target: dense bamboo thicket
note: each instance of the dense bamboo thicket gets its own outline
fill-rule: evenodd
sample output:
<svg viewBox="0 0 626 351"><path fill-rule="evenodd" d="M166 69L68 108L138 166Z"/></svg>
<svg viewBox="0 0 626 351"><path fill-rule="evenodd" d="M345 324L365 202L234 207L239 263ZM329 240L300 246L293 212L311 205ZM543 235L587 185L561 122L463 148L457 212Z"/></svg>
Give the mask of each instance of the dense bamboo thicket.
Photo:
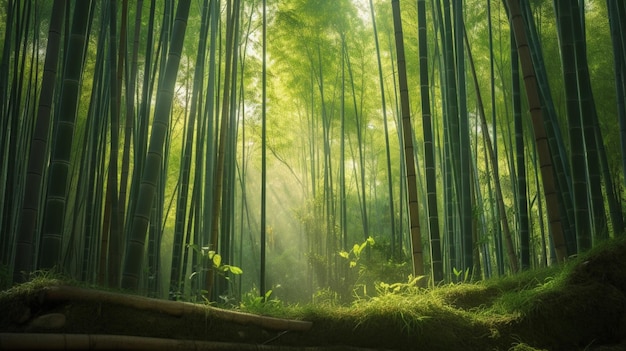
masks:
<svg viewBox="0 0 626 351"><path fill-rule="evenodd" d="M406 1L222 0L135 1L1 0L0 5L0 259L3 286L26 281L35 271L52 270L77 280L161 298L232 303L252 294L300 303L330 299L346 302L357 296L374 294L373 282L404 282L410 274L425 284L478 280L558 264L624 232L623 208L626 161L626 4L620 0L553 1L429 0Z"/></svg>

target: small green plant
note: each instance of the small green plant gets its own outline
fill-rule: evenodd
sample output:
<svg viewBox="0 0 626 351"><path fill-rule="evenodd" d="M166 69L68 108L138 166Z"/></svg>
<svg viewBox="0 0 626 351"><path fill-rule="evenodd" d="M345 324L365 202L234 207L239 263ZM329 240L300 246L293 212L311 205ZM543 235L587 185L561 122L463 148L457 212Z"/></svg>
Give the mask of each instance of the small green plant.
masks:
<svg viewBox="0 0 626 351"><path fill-rule="evenodd" d="M349 260L350 268L355 268L360 258L363 251L368 245L372 246L375 242L373 237L369 236L363 243L359 244L354 244L353 248L349 251L343 251L343 250L339 252L340 257Z"/></svg>
<svg viewBox="0 0 626 351"><path fill-rule="evenodd" d="M228 273L235 275L239 275L243 274L243 270L236 266L225 264L222 261L222 256L215 251L211 250L207 247L201 247L195 244L191 244L186 246L197 253L200 258L198 265L194 266L195 270L190 274L188 278L190 281L197 277L201 276L198 274L209 272L207 271L212 271L225 279L232 284ZM198 292L206 304L209 302L206 296L209 292L203 289ZM171 295L175 296L176 299L180 299L182 294L179 292L172 292ZM224 300L228 301L228 297L220 296Z"/></svg>
<svg viewBox="0 0 626 351"><path fill-rule="evenodd" d="M283 307L283 301L271 295L275 292L271 289L265 292L265 294L261 296L260 292L255 287L243 295L239 304L239 309L247 312L259 314L269 314L278 313ZM279 284L273 288L280 288Z"/></svg>
<svg viewBox="0 0 626 351"><path fill-rule="evenodd" d="M453 267L453 274L455 275L456 279L456 281L465 283L470 282L470 272L469 268L468 268L463 271L464 270L460 270L455 267ZM463 275L462 280L461 279L461 275Z"/></svg>
<svg viewBox="0 0 626 351"><path fill-rule="evenodd" d="M332 306L340 305L341 300L339 294L335 291L329 288L324 288L316 291L313 295L313 304L317 305L321 305Z"/></svg>
<svg viewBox="0 0 626 351"><path fill-rule="evenodd" d="M255 308L261 306L269 301L278 301L276 300L270 300L270 297L273 291L270 288L262 297L256 289L254 289L245 295L241 302L242 307L243 306Z"/></svg>
<svg viewBox="0 0 626 351"><path fill-rule="evenodd" d="M391 294L395 294L414 293L418 291L419 287L418 283L427 276L417 276L409 275L407 282L403 283L393 283L391 284L383 282L378 282L375 284L376 290L379 296Z"/></svg>
<svg viewBox="0 0 626 351"><path fill-rule="evenodd" d="M367 279L365 279L367 268L366 264L359 262L365 249L368 247L372 247L375 243L374 238L370 236L365 241L360 244L354 244L350 251L343 250L338 253L340 257L348 261L350 270L358 266L358 272L355 277L354 272L345 272L345 276L343 281L342 288L339 295L344 298L348 295L344 295L346 291L351 291L352 297L358 299L368 296L368 288ZM344 294L341 293L343 290Z"/></svg>
<svg viewBox="0 0 626 351"><path fill-rule="evenodd" d="M239 275L243 273L242 269L236 266L226 264L222 264L222 256L213 250L209 250L208 247L204 247L200 248L199 245L191 244L187 246L192 249L198 253L202 257L202 261L206 261L211 263L212 267L207 269L200 267L190 275L189 280L199 273L212 269L217 273L221 275L227 280L230 278L226 275L229 272L235 275Z"/></svg>

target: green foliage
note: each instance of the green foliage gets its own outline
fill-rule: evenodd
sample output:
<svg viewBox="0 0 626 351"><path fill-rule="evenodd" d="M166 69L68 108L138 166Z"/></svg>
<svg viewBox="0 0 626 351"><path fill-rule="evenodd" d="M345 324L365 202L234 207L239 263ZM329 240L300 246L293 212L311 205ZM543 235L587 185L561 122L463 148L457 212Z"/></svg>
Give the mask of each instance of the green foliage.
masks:
<svg viewBox="0 0 626 351"><path fill-rule="evenodd" d="M470 270L471 269L467 268L463 271L464 270L460 270L455 267L453 267L453 273L455 277L457 282L461 282L465 283L469 282L471 278L470 275Z"/></svg>
<svg viewBox="0 0 626 351"><path fill-rule="evenodd" d="M255 288L252 291L247 293L242 300L240 305L250 308L250 307L259 306L263 304L268 303L269 299L272 294L272 290L271 289L265 292L265 293L262 297ZM279 302L279 300L270 300L274 302Z"/></svg>
<svg viewBox="0 0 626 351"><path fill-rule="evenodd" d="M318 306L337 306L341 304L341 300L339 294L335 291L329 288L324 288L316 291L313 296L313 303Z"/></svg>
<svg viewBox="0 0 626 351"><path fill-rule="evenodd" d="M350 268L356 267L361 257L362 252L368 245L373 247L375 240L371 236L362 243L360 244L354 244L353 248L348 252L343 250L339 252L339 256L349 261Z"/></svg>
<svg viewBox="0 0 626 351"><path fill-rule="evenodd" d="M579 351L611 344L620 340L619 324L626 310L626 272L626 246L624 242L614 241L602 249L580 256L564 266L524 272L516 275L474 283L450 284L424 289L417 286L422 277L411 277L403 283L377 283L377 296L357 301L348 306L341 305L336 292L328 289L319 290L314 303L302 306L285 304L274 298L274 288L262 297L255 289L248 292L238 306L231 306L240 310L275 317L313 321L314 327L308 332L280 334L282 345L319 346L321 341L329 345L405 350L412 349L417 345L426 350L512 350L517 351L570 350ZM40 277L0 293L0 330L19 328L14 321L27 313L43 314L52 309L70 311L65 331L69 333L94 332L84 326L97 327L101 333L117 333L122 326L127 334L153 336L211 340L217 335L220 341L240 342L243 334L250 343L260 344L268 339L267 331L257 333L257 327L213 320L211 315L197 317L187 316L167 318L164 314L107 305L106 314L99 304L71 302L62 307L42 305L37 298L47 286L66 283ZM154 319L159 322L146 329L145 321Z"/></svg>
<svg viewBox="0 0 626 351"><path fill-rule="evenodd" d="M510 351L547 351L543 349L538 349L521 342L522 343L517 343L508 350Z"/></svg>
<svg viewBox="0 0 626 351"><path fill-rule="evenodd" d="M349 251L342 250L337 253L339 261L328 262L323 255L308 254L309 262L318 279L319 287L313 294L313 300L315 304L335 305L340 304L349 304L359 300L372 298L379 294L379 288L391 285L403 280L410 274L410 268L406 260L398 261L385 258L390 255L390 246L386 240L377 241L371 236L360 243L355 243ZM336 270L336 275L328 274L330 270ZM415 278L411 277L408 285ZM416 281L420 280L424 277L419 277ZM333 265L329 270L329 264ZM398 287L397 285L390 289Z"/></svg>
<svg viewBox="0 0 626 351"><path fill-rule="evenodd" d="M418 286L418 282L427 276L415 276L409 275L407 283L402 283L398 282L389 284L390 283L380 282L376 283L376 291L379 296L390 294L414 294L419 293L420 287Z"/></svg>
<svg viewBox="0 0 626 351"><path fill-rule="evenodd" d="M355 302L364 299L368 299L394 292L398 292L403 291L407 292L413 289L418 290L417 283L426 277L424 276L413 277L410 273L410 268L406 260L397 263L394 259L386 260L385 257L389 255L390 249L389 244L385 240L377 241L371 236L360 244L354 244L350 251L340 251L339 256L349 263L349 270L344 278L345 290L350 292L350 296ZM317 292L327 300L334 301L333 296L328 290ZM368 259L363 259L363 253L370 249L367 256ZM408 275L409 279L404 283L398 282L405 279ZM358 268L356 274L352 274L354 268ZM345 296L342 300L346 302Z"/></svg>
<svg viewBox="0 0 626 351"><path fill-rule="evenodd" d="M191 244L187 246L192 249L201 257L201 263L207 262L211 264L211 268L204 268L204 266L199 265L193 273L189 277L190 280L200 272L205 272L211 269L228 280L230 278L227 273L238 275L243 274L243 270L237 266L222 264L222 258L220 254L213 250L209 250L205 248L201 248L197 245Z"/></svg>
<svg viewBox="0 0 626 351"><path fill-rule="evenodd" d="M200 258L197 265L194 267L194 271L189 275L188 279L191 281L197 277L199 279L203 279L204 274L210 271L212 271L232 284L231 275L239 275L243 274L243 270L239 267L231 265L225 264L222 261L222 256L215 251L204 247L200 247L194 244L189 244L188 248L194 251ZM204 302L208 303L210 302L207 298L208 290L200 290L199 294ZM180 291L170 293L177 299L183 298L184 294ZM220 296L225 302L229 302L233 298L228 296ZM192 301L195 301L196 297L192 295L188 298Z"/></svg>
<svg viewBox="0 0 626 351"><path fill-rule="evenodd" d="M374 3L383 53L382 72L387 79L385 92L377 92L374 46L369 16L363 16L364 2L345 1L329 2L296 0L270 3L269 40L268 48L273 73L268 78L270 118L267 141L273 156L269 160L270 173L285 181L268 183L272 202L281 206L280 211L272 211L268 219L282 229L288 228L299 241L287 241L282 233L276 236L267 259L271 280L280 281L282 288L273 290L272 297L279 296L281 301L308 301L312 295L316 302L337 304L351 302L354 297L361 298L409 291L414 288L405 280L411 270L409 257L398 248L402 242L395 242L392 253L390 222L400 223L399 218L388 212L386 179L401 179L401 148L393 143L390 150L393 167L388 173L381 156L385 147L380 101L381 94L393 96L396 67L392 67L393 52L391 11L390 4L378 1ZM176 78L176 91L171 109L154 110L163 100L154 95L160 84L156 84L166 73L158 64L159 55L166 55L168 49L158 54L147 49L169 43L146 40L148 33L158 33L161 24L148 28L149 3L145 2L141 19L148 30L141 30L137 39L138 51L138 77L151 77L142 82L134 82L136 98L130 98L130 91L122 90L119 102L138 100L140 93L148 105L145 122L137 121L137 134L129 151L132 155L145 155L148 137L141 138L140 129L153 130L162 124L150 125L155 113L168 118L167 139L162 148L164 171L160 177L163 182L156 188L156 217L150 219L152 225L166 229L155 243L165 261L172 255L171 232L177 209L162 211L166 199L175 199L185 187L178 175L182 162L183 148L207 162L215 157L208 144L216 132L206 125L196 145L188 147L182 142L184 135L192 135L189 98L200 92L192 88L191 78L197 64L193 58L199 43L197 35L185 35L181 63ZM230 155L241 178L229 185L232 194L241 194L243 212L237 204L224 210L235 224L245 222L249 225L235 225L232 236L246 239L233 241L231 249L241 245L232 259L241 267L226 264L224 257L215 251L193 247L202 259L188 278L199 280L208 269L227 279L246 273L258 263L258 258L251 254L258 244L254 238L247 239L244 233L258 221L252 209L258 205L257 193L245 189L256 189L259 184L254 166L258 166L260 96L260 64L258 40L241 41L241 71L237 72L242 99L232 103L246 107L231 130L238 130L232 145L246 145L245 155L234 147ZM86 157L103 150L100 138L110 133L107 122L96 128L91 116L97 116L99 109L92 113L91 100L95 106L110 100L98 82L105 75L100 60L99 40L95 35L86 48L75 128L70 159L73 181L68 198L67 218L74 218L72 226L64 226L64 236L70 233L94 233L89 238L84 234L63 238L63 242L95 252L94 246L103 233L91 228L104 228L100 213L106 197L100 190L94 193L96 201L85 201L87 184L104 182L95 170L108 168L108 157ZM608 121L615 116L615 89L610 37L605 2L590 2L585 12L588 37L596 39L588 43L589 66L604 144L611 150L619 149L619 130ZM493 3L495 25L495 59L498 69L497 77L489 77L486 68L477 72L483 90L490 81L496 84L495 106L487 105L487 114L497 107L499 111L506 111L510 93L508 20L502 4ZM11 62L20 63L26 73L32 65L42 72L44 54L43 50L52 3L45 2L18 32L29 33L17 41L7 37L12 47L23 46L24 50L17 50L9 56ZM469 0L463 7L469 41L478 67L488 67L491 57L487 53L487 28L484 8ZM545 57L558 57L559 49L552 6L534 0L531 5L539 26ZM340 229L338 199L340 186L336 176L342 166L346 172L345 214L346 242L361 241L364 222L369 226L368 233L376 233L376 242L373 237L337 253ZM211 46L217 50L216 60L207 60L206 72L215 65L217 86L210 92L206 74L202 83L208 94L197 103L208 108L222 92L219 82L223 82L224 46L220 44ZM480 159L485 147L475 138L477 161L476 195L487 195L493 171ZM258 38L258 6L247 2L242 4L241 37ZM556 58L545 62L558 110L563 110L565 101L562 91L561 63ZM417 48L416 31L405 31L409 86L417 87ZM542 243L538 238L545 217L537 213L541 197L531 202L532 240L537 245L532 254L539 255ZM193 172L189 188L202 184L210 190L211 165L193 162L189 171ZM509 114L498 113L497 125L490 126L500 149L510 139ZM41 88L36 81L27 81L23 72L15 71L20 65L6 65L5 77L24 78L23 91L15 90L16 95L30 96ZM82 264L94 267L99 255L88 255L82 263L74 254L83 250L68 251L66 271L77 276ZM500 177L505 189L516 189L508 155L503 153L499 160ZM473 214L489 226L499 223L492 216L492 202L486 198L482 206ZM25 140L33 120L24 118L6 135L15 140ZM445 116L446 100L441 95L441 89L433 89L433 116ZM0 13L0 32L20 22L15 18L7 23L10 8L7 1L2 1ZM192 7L186 33L200 33L199 7ZM100 23L105 6L95 6L92 26L93 34L106 27L106 23ZM442 87L441 74L447 67L434 60L432 87ZM407 6L403 8L404 27L415 28L415 8ZM504 198L507 214L517 213L514 192L505 190ZM494 237L491 231L483 228L478 233L486 233L473 243L492 248ZM144 261L142 271L149 273L151 281L167 281L156 268L160 263L148 267ZM136 156L129 166L129 174L140 174L143 166L142 157ZM433 130L435 139L444 143L441 118L437 118ZM0 267L0 287L8 287L11 279L6 267ZM34 105L20 102L16 105L7 105L11 111L34 111ZM453 270L458 282L467 282L471 279L469 270ZM423 101L417 98L418 89L409 89L416 112L422 108ZM133 191L119 194L121 199L136 201L137 185ZM94 211L74 213L80 203L93 204ZM612 152L608 155L611 168L621 161L619 152ZM256 274L251 274L243 285L243 292L256 283ZM344 165L340 160L340 138L347 142ZM469 90L468 110L475 110L474 88ZM429 47L433 49L440 39L431 31L428 40ZM370 196L361 196L354 185L367 185ZM207 208L212 199L205 195L203 201L192 205ZM133 214L129 207L120 211L127 223ZM92 164L79 167L77 162L83 157L94 160ZM199 211L193 222L206 222L206 213ZM343 65L350 60L353 74L342 73ZM131 74L125 74L120 83L129 88ZM340 132L339 117L343 112L345 119L345 130ZM369 220L361 220L360 208L367 208ZM534 182L530 182L528 193L540 193ZM192 223L191 210L179 224ZM362 148L366 156L364 160L357 160L356 153ZM214 18L215 22L222 23L223 7ZM303 272L312 272L316 275L311 284ZM390 133L395 133L400 124L390 122ZM414 119L415 130L419 132L423 120ZM325 186L324 169L333 171ZM543 278L529 283L549 286ZM425 137L418 132L415 138L419 146ZM23 173L17 172L10 177L21 181ZM19 195L4 204L20 203ZM365 170L366 178L357 177L361 167ZM133 19L136 10L131 6L128 16ZM225 43L224 36L215 38L217 43ZM147 66L148 58L154 58L154 66ZM345 57L340 39L345 37ZM399 207L394 212L405 213L406 208ZM140 106L136 105L134 113L139 117ZM533 168L529 167L528 177L534 176ZM466 294L472 298L482 290ZM358 131L365 133L359 143ZM302 229L293 231L298 221ZM427 21L438 21L429 14ZM37 56L30 58L31 47ZM203 121L213 126L216 120ZM3 232L8 240L13 233ZM21 16L27 19L26 13L15 12ZM214 116L214 111L207 111L207 116ZM300 259L306 253L309 261ZM63 75L60 70L56 84ZM398 109L390 103L389 110ZM448 247L442 247L445 256ZM525 285L514 289L527 289ZM325 97L320 91L323 85ZM478 131L472 137L479 138ZM494 252L486 252L493 258ZM177 253L183 252L178 245Z"/></svg>
<svg viewBox="0 0 626 351"><path fill-rule="evenodd" d="M267 315L280 316L284 314L286 309L285 303L273 295L273 289L268 289L262 297L256 287L254 288L244 294L241 298L238 308L243 311L263 315ZM277 286L273 288L279 287Z"/></svg>

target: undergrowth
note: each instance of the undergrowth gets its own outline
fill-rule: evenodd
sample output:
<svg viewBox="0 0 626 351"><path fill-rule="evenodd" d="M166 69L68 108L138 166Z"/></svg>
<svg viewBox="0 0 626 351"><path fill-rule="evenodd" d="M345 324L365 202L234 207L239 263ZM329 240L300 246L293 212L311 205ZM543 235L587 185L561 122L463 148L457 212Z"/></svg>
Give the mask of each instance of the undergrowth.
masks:
<svg viewBox="0 0 626 351"><path fill-rule="evenodd" d="M262 297L254 290L244 295L238 304L230 307L245 312L276 317L313 321L313 329L305 334L293 335L291 343L305 345L350 345L405 350L417 345L426 350L511 350L515 351L538 350L593 350L594 345L617 344L626 334L624 318L626 314L626 241L621 239L612 241L560 265L472 283L454 283L425 288L420 287L421 277L410 277L406 281L393 283L378 282L367 293L355 294L353 302L346 303L330 290L320 290L313 304L288 304L275 297L270 290ZM62 277L44 272L37 272L28 283L17 285L0 293L0 312L3 331L23 312L18 310L36 298L38 291L50 285L75 284ZM180 327L180 319L162 323L174 323L160 329L173 331ZM205 321L196 329L205 331L214 325Z"/></svg>

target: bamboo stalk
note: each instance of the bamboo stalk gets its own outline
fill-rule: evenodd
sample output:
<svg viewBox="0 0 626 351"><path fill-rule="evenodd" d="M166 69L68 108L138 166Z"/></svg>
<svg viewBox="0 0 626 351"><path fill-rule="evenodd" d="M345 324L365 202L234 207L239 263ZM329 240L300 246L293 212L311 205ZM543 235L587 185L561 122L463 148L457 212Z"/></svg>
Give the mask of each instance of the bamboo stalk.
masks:
<svg viewBox="0 0 626 351"><path fill-rule="evenodd" d="M372 350L363 348L340 346L330 346L326 347L316 346L307 347L299 346L266 345L256 344L232 343L208 341L185 340L119 335L80 334L19 333L18 333L0 333L0 349L5 350L111 350L115 349L134 350L208 350L212 351L216 350L225 351L235 350L248 351L313 351L322 350L327 351L334 350L365 351Z"/></svg>
<svg viewBox="0 0 626 351"><path fill-rule="evenodd" d="M45 287L40 296L40 301L65 301L69 300L111 303L143 310L151 310L179 317L183 315L201 313L225 321L245 325L249 324L258 326L265 329L272 330L308 331L312 326L312 322L306 321L283 319L227 310L200 304L185 302L163 300L139 296L67 286Z"/></svg>

